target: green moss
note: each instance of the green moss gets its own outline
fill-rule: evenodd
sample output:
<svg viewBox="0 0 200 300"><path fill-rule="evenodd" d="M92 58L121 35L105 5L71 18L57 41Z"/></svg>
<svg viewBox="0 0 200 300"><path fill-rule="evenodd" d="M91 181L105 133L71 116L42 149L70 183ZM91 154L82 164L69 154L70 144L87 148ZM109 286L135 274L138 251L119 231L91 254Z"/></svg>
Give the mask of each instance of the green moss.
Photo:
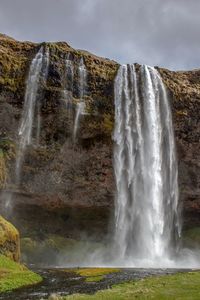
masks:
<svg viewBox="0 0 200 300"><path fill-rule="evenodd" d="M144 299L167 300L171 299L174 300L200 300L200 272L190 272L188 273L183 273L158 277L152 277L145 279L133 282L116 285L111 289L97 292L95 295L72 295L60 299L71 300L105 300L123 300Z"/></svg>
<svg viewBox="0 0 200 300"><path fill-rule="evenodd" d="M99 282L100 281L105 277L101 275L99 276L87 277L85 281L88 282Z"/></svg>
<svg viewBox="0 0 200 300"><path fill-rule="evenodd" d="M100 276L109 274L117 272L121 271L119 270L121 269L111 268L83 268L75 270L76 273L81 276L89 277Z"/></svg>
<svg viewBox="0 0 200 300"><path fill-rule="evenodd" d="M14 92L19 91L23 91L26 73L27 65L29 63L29 59L28 55L35 46L35 44L30 43L26 42L24 43L15 41L15 40L8 37L4 37L0 36L0 64L1 72L0 81L0 85L3 85L5 89Z"/></svg>
<svg viewBox="0 0 200 300"><path fill-rule="evenodd" d="M0 150L0 188L4 188L6 184L7 178L7 172L6 163L3 151L2 150L1 148Z"/></svg>
<svg viewBox="0 0 200 300"><path fill-rule="evenodd" d="M106 133L110 135L112 134L114 126L114 122L112 116L109 114L104 114L103 128Z"/></svg>
<svg viewBox="0 0 200 300"><path fill-rule="evenodd" d="M36 274L29 270L24 266L17 263L2 255L0 255L0 292L4 292L8 291L24 286L38 283L42 281L42 277L37 274Z"/></svg>
<svg viewBox="0 0 200 300"><path fill-rule="evenodd" d="M9 161L14 157L15 157L15 146L13 142L8 139L2 138L0 138L0 188L4 188L7 182L8 176Z"/></svg>
<svg viewBox="0 0 200 300"><path fill-rule="evenodd" d="M19 234L17 230L12 224L8 222L0 216L0 254L2 254L18 262L20 254L19 239Z"/></svg>
<svg viewBox="0 0 200 300"><path fill-rule="evenodd" d="M185 246L191 247L200 246L200 227L197 227L193 228L183 231L183 242Z"/></svg>
<svg viewBox="0 0 200 300"><path fill-rule="evenodd" d="M120 271L120 269L106 268L81 268L83 269L78 269L74 271L77 274L81 276L86 277L85 280L87 282L96 282L101 281L104 277L106 275L118 272Z"/></svg>

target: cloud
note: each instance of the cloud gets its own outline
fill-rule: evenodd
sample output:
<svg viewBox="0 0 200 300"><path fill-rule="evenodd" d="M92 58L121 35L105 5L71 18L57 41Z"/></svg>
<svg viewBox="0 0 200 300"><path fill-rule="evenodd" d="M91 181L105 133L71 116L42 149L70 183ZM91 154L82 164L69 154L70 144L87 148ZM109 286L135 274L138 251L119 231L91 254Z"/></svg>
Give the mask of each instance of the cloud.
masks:
<svg viewBox="0 0 200 300"><path fill-rule="evenodd" d="M136 62L152 65L158 65L174 69L188 69L200 67L200 41L199 36L200 20L199 16L200 6L200 0L164 0L78 0L0 0L0 27L2 32L21 40L31 40L40 42L44 40L49 41L55 41L64 40L76 48L88 50L96 54L114 59L122 63L129 62L129 63Z"/></svg>

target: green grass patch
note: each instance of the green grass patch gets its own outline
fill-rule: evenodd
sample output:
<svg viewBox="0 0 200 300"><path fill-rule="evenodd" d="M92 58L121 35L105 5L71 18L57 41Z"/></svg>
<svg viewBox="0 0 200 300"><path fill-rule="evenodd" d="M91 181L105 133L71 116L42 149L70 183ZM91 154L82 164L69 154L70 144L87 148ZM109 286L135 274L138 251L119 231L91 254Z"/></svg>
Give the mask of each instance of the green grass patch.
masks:
<svg viewBox="0 0 200 300"><path fill-rule="evenodd" d="M83 268L79 269L73 270L75 273L81 276L85 277L85 281L88 282L96 282L100 281L105 277L103 276L113 273L121 271L119 270L121 269L105 268Z"/></svg>
<svg viewBox="0 0 200 300"><path fill-rule="evenodd" d="M145 279L113 286L111 289L97 292L95 295L84 295L78 294L65 297L60 299L67 300L108 300L106 299L115 300L122 300L143 299L166 300L200 300L200 272L190 272L188 273L180 273L173 275L168 275L157 277L150 277Z"/></svg>
<svg viewBox="0 0 200 300"><path fill-rule="evenodd" d="M83 268L75 270L76 274L81 275L79 276L92 277L97 276L110 274L113 273L121 271L119 270L121 269L107 268Z"/></svg>
<svg viewBox="0 0 200 300"><path fill-rule="evenodd" d="M87 277L85 281L88 282L97 282L101 281L104 277L103 275L98 275L100 276L95 276Z"/></svg>
<svg viewBox="0 0 200 300"><path fill-rule="evenodd" d="M4 292L8 291L24 286L28 285L35 284L42 281L42 280L41 276L29 270L24 266L17 263L2 255L0 255L0 292Z"/></svg>

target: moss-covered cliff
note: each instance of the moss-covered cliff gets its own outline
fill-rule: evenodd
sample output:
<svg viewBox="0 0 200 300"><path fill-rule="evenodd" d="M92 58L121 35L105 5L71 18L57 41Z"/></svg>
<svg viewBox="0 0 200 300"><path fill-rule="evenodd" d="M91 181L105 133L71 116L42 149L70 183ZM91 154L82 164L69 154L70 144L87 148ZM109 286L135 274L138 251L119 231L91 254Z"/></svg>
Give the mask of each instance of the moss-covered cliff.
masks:
<svg viewBox="0 0 200 300"><path fill-rule="evenodd" d="M10 258L11 259L15 261L19 261L20 254L20 250L19 233L15 227L0 216L0 254Z"/></svg>
<svg viewBox="0 0 200 300"><path fill-rule="evenodd" d="M41 106L41 135L39 148L34 145L27 148L22 171L22 178L20 187L15 185L15 155L18 143L18 129L23 105L26 79L31 61L41 46L30 42L18 42L1 34L0 39L0 150L3 155L0 165L0 176L1 186L4 190L1 196L2 210L8 194L13 193L13 213L9 217L18 227L24 236L31 235L59 234L70 238L78 237L83 233L96 236L100 239L107 231L114 200L114 183L112 165L112 135L114 116L113 89L115 76L119 66L116 62L96 56L85 51L75 50L65 43L43 43L42 45L50 50L50 63L47 81L40 89L39 99ZM183 206L185 227L200 225L199 217L200 209L200 175L199 154L200 120L199 116L200 106L200 71L184 72L173 72L163 69L158 69L172 97L172 104L179 159L179 178L181 189L181 199ZM87 88L84 98L87 114L81 117L77 141L73 142L73 128L75 116L76 105L80 100L80 87L78 79L78 66L81 56L87 68ZM74 69L74 77L73 84L69 86L69 80L66 68L66 59L70 59L73 63ZM65 91L72 96L72 107L67 110Z"/></svg>

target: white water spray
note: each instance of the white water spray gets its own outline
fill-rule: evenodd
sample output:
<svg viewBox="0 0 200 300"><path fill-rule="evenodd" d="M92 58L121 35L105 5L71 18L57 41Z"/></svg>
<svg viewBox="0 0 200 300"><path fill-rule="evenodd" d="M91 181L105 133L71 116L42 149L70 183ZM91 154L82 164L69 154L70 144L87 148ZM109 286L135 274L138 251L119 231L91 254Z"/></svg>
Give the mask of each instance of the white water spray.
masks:
<svg viewBox="0 0 200 300"><path fill-rule="evenodd" d="M115 251L116 258L119 264L142 264L154 267L167 260L170 260L174 250L177 237L180 236L180 224L178 214L178 176L176 155L172 119L169 103L166 91L159 74L156 69L142 65L138 79L135 69L133 65L124 65L120 67L115 83L115 126L114 139L115 143L114 156L114 166L117 190L115 214Z"/></svg>

